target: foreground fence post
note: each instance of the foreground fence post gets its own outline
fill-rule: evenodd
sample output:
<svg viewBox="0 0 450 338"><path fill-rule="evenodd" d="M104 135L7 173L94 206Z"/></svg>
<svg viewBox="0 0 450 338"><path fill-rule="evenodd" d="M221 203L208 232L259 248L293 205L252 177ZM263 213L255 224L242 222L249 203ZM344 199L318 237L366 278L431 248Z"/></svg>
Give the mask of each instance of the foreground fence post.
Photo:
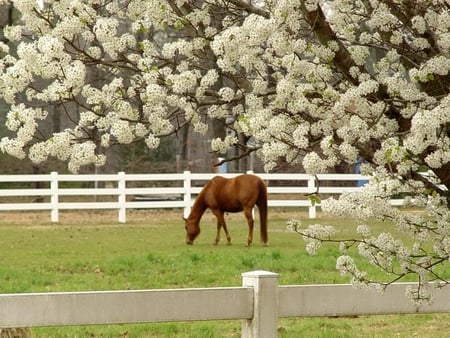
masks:
<svg viewBox="0 0 450 338"><path fill-rule="evenodd" d="M277 337L278 317L278 280L279 274L265 271L254 271L250 272L242 273L243 282L243 286L248 287L253 287L254 291L253 314L253 318L244 320L242 326L242 338L272 338Z"/></svg>

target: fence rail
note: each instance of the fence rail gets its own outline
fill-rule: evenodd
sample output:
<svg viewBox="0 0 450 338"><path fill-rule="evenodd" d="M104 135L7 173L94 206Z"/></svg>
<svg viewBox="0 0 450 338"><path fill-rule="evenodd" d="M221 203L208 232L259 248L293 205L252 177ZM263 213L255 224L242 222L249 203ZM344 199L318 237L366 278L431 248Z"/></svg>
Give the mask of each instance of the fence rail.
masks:
<svg viewBox="0 0 450 338"><path fill-rule="evenodd" d="M84 175L70 175L53 172L46 175L0 175L0 211L23 210L49 210L51 214L51 222L59 222L59 210L88 209L113 209L118 210L118 222L126 223L126 210L131 209L162 208L183 208L185 218L189 215L194 198L201 190L205 182L217 174L202 174L189 172L169 174L128 174L121 172L116 174ZM290 174L256 174L268 183L269 198L268 203L269 207L303 207L308 208L310 218L316 218L316 209L321 205L308 200L307 195L318 191L322 194L340 194L346 191L354 191L360 188L356 185L369 177L356 174L323 174L315 176L304 174ZM10 188L16 184L33 183L38 187L32 189L28 187L22 188ZM32 200L22 202L7 200L19 197L41 199L39 203ZM97 198L109 196L109 201L98 201ZM400 205L403 200L392 200L391 204ZM77 197L78 201L67 201L68 197ZM239 174L221 174L226 177L233 177ZM78 187L83 184L87 187Z"/></svg>
<svg viewBox="0 0 450 338"><path fill-rule="evenodd" d="M450 287L436 288L434 300L431 304L414 305L405 295L406 288L416 285L412 283L396 283L388 286L384 294L371 290L356 289L347 284L278 286L278 274L265 271L253 271L242 274L242 286L209 288L106 291L16 294L0 294L0 328L79 325L110 324L181 321L218 320L243 320L242 337L272 338L277 336L277 322L279 317L337 316L426 313L450 313Z"/></svg>

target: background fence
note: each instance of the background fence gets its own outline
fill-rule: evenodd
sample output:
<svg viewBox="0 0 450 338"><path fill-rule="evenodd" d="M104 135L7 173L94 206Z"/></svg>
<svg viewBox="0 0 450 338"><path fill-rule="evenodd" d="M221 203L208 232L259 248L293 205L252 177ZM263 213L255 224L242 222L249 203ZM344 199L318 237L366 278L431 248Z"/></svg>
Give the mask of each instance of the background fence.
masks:
<svg viewBox="0 0 450 338"><path fill-rule="evenodd" d="M422 313L439 313L450 312L450 287L445 287L435 290L434 302L416 307L405 295L405 290L415 285L411 283L398 283L390 285L383 294L373 290L354 289L351 285L316 285L278 286L278 274L264 271L254 271L242 274L242 287L180 289L138 290L18 294L0 294L0 327L5 328L23 327L134 323L209 320L228 320L243 319L242 337L267 338L277 337L277 321L279 317L340 316Z"/></svg>
<svg viewBox="0 0 450 338"><path fill-rule="evenodd" d="M118 210L118 222L126 222L126 209L169 208L184 208L184 218L189 215L195 196L199 193L206 182L217 174L200 174L187 172L182 173L166 174L128 174L121 172L116 174L82 175L59 174L55 172L45 175L0 175L0 211L25 210L49 210L51 214L51 222L59 222L59 210L108 209ZM361 184L367 181L368 177L357 174L323 174L315 176L304 174L289 174L256 174L267 182L269 197L268 203L269 207L303 207L308 208L310 218L316 218L316 210L320 203L312 203L307 196L318 191L321 195L338 195L346 191L356 191ZM393 205L401 205L403 200L390 200ZM238 174L220 174L226 177L233 177Z"/></svg>

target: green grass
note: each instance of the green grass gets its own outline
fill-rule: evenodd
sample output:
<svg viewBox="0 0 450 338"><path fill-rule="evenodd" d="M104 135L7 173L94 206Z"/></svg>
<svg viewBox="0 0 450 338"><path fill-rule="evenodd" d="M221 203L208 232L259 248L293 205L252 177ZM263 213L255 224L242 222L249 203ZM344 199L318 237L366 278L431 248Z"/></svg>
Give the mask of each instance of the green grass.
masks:
<svg viewBox="0 0 450 338"><path fill-rule="evenodd" d="M336 247L328 245L321 249L318 255L310 256L305 253L302 239L296 234L285 231L287 220L293 217L302 217L305 224L319 221L307 220L305 214L279 211L270 215L270 247L263 247L258 240L249 248L244 246L247 229L243 215L228 215L229 229L233 239L233 246L226 246L224 238L218 246L211 245L215 235L214 218L207 213L202 222L202 232L193 247L184 244L184 225L178 212L135 211L128 214L129 223L117 224L115 213L68 213L62 216L62 223L50 224L47 214L23 214L20 222L14 217L0 215L0 293L72 291L194 287L241 286L241 273L253 270L266 270L280 273L280 285L299 284L348 283L335 269L335 259L339 254ZM427 315L404 315L349 318L307 318L279 320L279 337L285 337L439 337L450 334L450 315L442 314ZM44 328L32 328L33 337L240 337L241 321L213 321L208 322L170 323ZM343 233L352 233L353 221L345 219L324 220L336 224ZM377 227L381 230L390 225L380 223ZM260 238L257 227L254 239ZM373 269L373 274L382 277L377 271Z"/></svg>

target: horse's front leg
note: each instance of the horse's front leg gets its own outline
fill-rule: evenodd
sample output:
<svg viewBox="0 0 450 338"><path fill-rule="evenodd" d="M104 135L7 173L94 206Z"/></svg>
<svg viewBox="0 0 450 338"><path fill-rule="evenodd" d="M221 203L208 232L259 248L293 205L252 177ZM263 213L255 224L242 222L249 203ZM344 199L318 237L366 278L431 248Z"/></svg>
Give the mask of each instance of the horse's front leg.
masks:
<svg viewBox="0 0 450 338"><path fill-rule="evenodd" d="M225 220L223 220L223 227L227 240L227 245L231 245L231 237L229 233L226 225Z"/></svg>
<svg viewBox="0 0 450 338"><path fill-rule="evenodd" d="M248 223L249 232L248 233L247 243L246 246L250 246L253 240L253 236L254 222L252 208L245 208L244 211L244 213Z"/></svg>
<svg viewBox="0 0 450 338"><path fill-rule="evenodd" d="M220 239L220 229L223 227L227 240L227 245L231 245L231 237L228 231L225 221L224 217L224 213L220 210L213 210L213 214L216 216L217 220L217 229L216 236L214 244L216 245L219 243Z"/></svg>

